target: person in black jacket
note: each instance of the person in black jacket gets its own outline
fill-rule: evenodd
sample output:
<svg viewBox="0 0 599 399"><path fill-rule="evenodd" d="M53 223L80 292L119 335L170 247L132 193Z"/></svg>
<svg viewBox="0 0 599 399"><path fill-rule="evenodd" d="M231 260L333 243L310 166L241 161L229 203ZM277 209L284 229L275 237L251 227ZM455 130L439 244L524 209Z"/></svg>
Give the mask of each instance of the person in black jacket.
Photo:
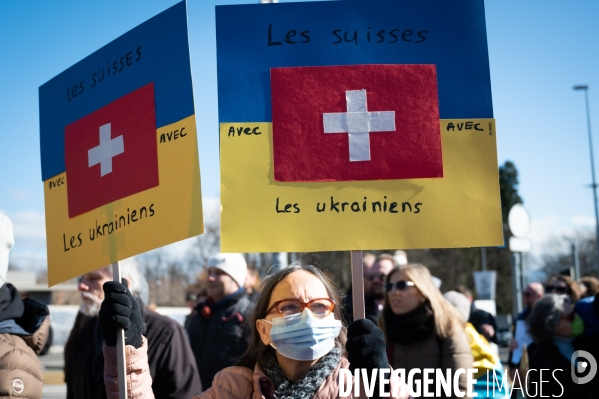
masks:
<svg viewBox="0 0 599 399"><path fill-rule="evenodd" d="M251 309L251 302L244 288L247 271L247 263L241 254L233 253L219 253L209 261L207 285L208 298L196 307L196 313L192 318L187 329L191 345L204 389L210 388L214 377L219 371L234 364L235 360L243 355L247 348L247 338L249 334L245 321Z"/></svg>
<svg viewBox="0 0 599 399"><path fill-rule="evenodd" d="M185 331L176 321L147 309L143 304L148 300L148 287L145 279L138 269L134 259L121 260L121 270L140 306L145 330L144 334L148 341L148 358L150 373L153 379L152 390L156 398L188 399L198 392L202 392L202 387L192 351ZM65 347L65 380L67 387L67 399L106 399L106 394L103 377L104 361L102 350L104 339L99 323L98 313L104 297L103 286L104 282L112 280L112 267L110 266L83 275L78 288L82 293L82 304L76 322Z"/></svg>
<svg viewBox="0 0 599 399"><path fill-rule="evenodd" d="M561 294L547 294L538 300L535 304L530 315L526 321L528 325L530 335L536 345L529 358L529 372L526 379L528 383L528 396L575 398L589 398L593 388L593 382L582 384L576 383L571 377L572 366L577 367L577 362L573 337L576 333L573 328L574 314L574 307L569 296ZM525 383L524 376L521 376L522 382Z"/></svg>

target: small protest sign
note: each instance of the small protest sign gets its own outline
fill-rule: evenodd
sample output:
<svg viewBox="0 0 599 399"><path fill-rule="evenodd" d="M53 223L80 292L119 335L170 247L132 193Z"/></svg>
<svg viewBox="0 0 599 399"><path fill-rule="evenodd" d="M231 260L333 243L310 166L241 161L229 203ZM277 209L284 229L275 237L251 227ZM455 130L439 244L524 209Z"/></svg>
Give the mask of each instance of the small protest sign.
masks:
<svg viewBox="0 0 599 399"><path fill-rule="evenodd" d="M131 30L66 70L40 87L40 142L42 173L44 183L49 285L54 284L155 248L200 234L203 230L198 151L188 41L186 4L181 2Z"/></svg>

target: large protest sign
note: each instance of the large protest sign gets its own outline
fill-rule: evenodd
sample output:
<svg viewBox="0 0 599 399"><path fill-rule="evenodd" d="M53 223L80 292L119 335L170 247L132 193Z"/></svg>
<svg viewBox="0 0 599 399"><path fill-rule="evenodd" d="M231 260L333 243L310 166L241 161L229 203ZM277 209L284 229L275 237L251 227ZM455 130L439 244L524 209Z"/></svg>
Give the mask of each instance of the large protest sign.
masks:
<svg viewBox="0 0 599 399"><path fill-rule="evenodd" d="M459 1L400 2L383 0L375 2L349 0L261 5L216 6L218 80L221 159L221 246L223 251L313 251L365 249L491 246L503 243L497 167L495 122L493 118L483 2Z"/></svg>
<svg viewBox="0 0 599 399"><path fill-rule="evenodd" d="M49 284L54 284L134 255L203 233L199 165L188 40L186 6L181 2L133 29L71 67L40 87L40 134L42 177L44 182Z"/></svg>

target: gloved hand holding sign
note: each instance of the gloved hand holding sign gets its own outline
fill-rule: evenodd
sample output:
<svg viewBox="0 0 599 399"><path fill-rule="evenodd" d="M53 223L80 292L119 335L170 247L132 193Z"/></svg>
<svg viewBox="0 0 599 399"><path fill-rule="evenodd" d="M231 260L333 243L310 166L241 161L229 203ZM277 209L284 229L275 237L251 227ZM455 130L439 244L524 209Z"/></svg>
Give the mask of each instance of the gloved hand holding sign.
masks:
<svg viewBox="0 0 599 399"><path fill-rule="evenodd" d="M137 302L127 287L125 278L123 284L113 281L106 282L103 287L105 295L99 314L99 323L107 346L116 346L117 336L117 332L119 328L123 328L125 332L125 345L131 345L138 349L142 344L142 335L143 321L138 303Z"/></svg>

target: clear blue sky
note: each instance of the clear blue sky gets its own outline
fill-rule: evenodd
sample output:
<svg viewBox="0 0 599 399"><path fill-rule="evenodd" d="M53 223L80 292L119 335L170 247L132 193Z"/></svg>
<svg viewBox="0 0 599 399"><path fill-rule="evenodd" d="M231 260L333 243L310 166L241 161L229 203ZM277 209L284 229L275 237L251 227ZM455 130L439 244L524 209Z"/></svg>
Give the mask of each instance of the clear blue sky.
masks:
<svg viewBox="0 0 599 399"><path fill-rule="evenodd" d="M594 214L591 191L587 186L591 179L584 93L571 90L574 84L589 84L591 124L595 134L594 151L599 158L599 26L599 2L592 0L561 1L555 0L489 0L485 2L494 110L497 123L498 161L513 160L520 171L520 193L532 217L532 235L537 254L547 238L580 228L594 229ZM38 87L75 63L134 27L174 4L178 0L85 1L29 1L5 0L0 3L0 53L3 59L0 65L0 115L2 122L0 137L0 211L8 214L14 222L17 244L13 252L13 260L23 267L45 264L44 204L39 151L39 120ZM206 200L219 197L219 173L214 6L222 4L257 3L257 0L191 0L187 6L196 114L198 126L203 195Z"/></svg>

